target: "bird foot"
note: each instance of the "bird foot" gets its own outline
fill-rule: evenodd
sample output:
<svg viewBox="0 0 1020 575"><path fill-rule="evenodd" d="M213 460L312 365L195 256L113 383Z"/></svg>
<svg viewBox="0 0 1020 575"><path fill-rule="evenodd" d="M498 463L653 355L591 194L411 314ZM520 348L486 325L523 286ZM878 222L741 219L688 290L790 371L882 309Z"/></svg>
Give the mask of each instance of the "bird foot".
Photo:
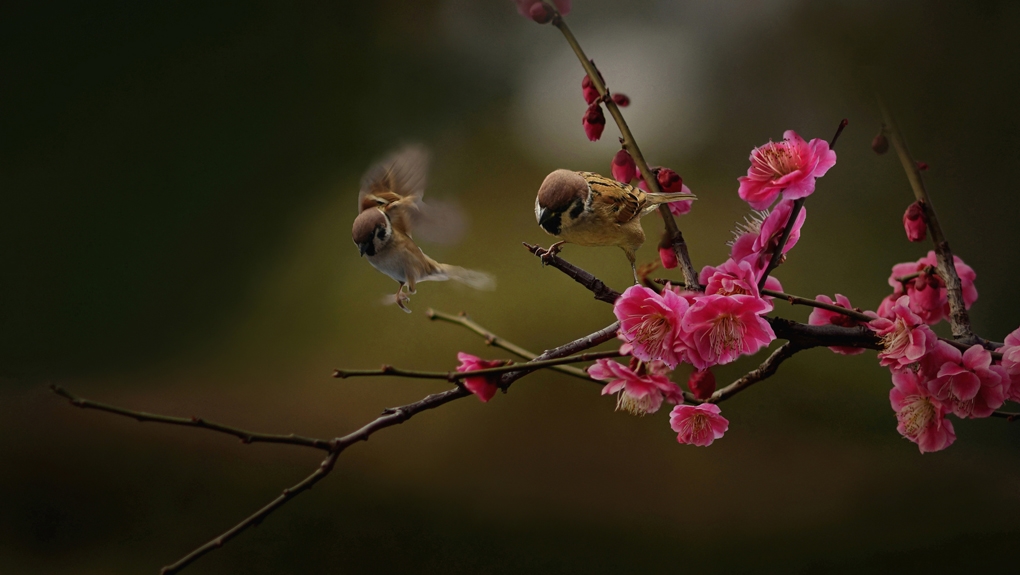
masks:
<svg viewBox="0 0 1020 575"><path fill-rule="evenodd" d="M545 265L549 265L553 258L556 257L561 250L561 246L566 242L560 241L553 244L548 248L539 250L538 254L544 266Z"/></svg>

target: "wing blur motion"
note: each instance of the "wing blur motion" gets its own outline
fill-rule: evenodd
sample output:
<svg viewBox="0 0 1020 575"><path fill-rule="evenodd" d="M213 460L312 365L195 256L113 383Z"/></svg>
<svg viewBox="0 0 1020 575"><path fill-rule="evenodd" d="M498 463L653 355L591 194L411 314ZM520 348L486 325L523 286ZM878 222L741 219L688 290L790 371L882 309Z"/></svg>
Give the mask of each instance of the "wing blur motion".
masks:
<svg viewBox="0 0 1020 575"><path fill-rule="evenodd" d="M359 211L412 197L420 200L424 194L427 181L429 154L423 146L412 145L400 149L372 167L363 175L359 197Z"/></svg>

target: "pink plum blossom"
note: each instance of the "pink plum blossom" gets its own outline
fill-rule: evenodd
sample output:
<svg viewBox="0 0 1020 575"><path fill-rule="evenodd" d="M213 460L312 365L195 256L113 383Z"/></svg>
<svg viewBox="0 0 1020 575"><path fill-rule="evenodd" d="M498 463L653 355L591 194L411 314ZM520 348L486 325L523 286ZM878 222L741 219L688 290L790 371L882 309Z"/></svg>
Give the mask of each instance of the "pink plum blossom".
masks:
<svg viewBox="0 0 1020 575"><path fill-rule="evenodd" d="M620 322L619 336L626 342L633 346L632 355L644 361L660 360L672 369L683 360L683 354L676 351L681 329L681 322L689 306L688 300L678 295L671 289L664 289L661 294L643 286L635 285L627 289L614 304L614 313Z"/></svg>
<svg viewBox="0 0 1020 575"><path fill-rule="evenodd" d="M658 251L661 263L665 269L675 269L678 265L678 261L675 250L673 249L671 239L668 232L664 232L661 240L658 245Z"/></svg>
<svg viewBox="0 0 1020 575"><path fill-rule="evenodd" d="M990 353L980 345L971 346L964 353L945 342L938 341L939 354L946 359L939 369L935 377L925 383L930 395L951 406L954 414L960 417L980 418L989 416L1002 405L1009 390L1009 379L1003 380L1003 375L1008 375L991 368L992 359Z"/></svg>
<svg viewBox="0 0 1020 575"><path fill-rule="evenodd" d="M613 178L623 183L628 183L634 179L637 174L637 170L635 162L630 154L625 150L622 149L616 153L613 159L611 167Z"/></svg>
<svg viewBox="0 0 1020 575"><path fill-rule="evenodd" d="M903 223L906 234L909 241L914 242L922 241L926 238L927 225L924 210L920 202L918 201L909 205L903 217Z"/></svg>
<svg viewBox="0 0 1020 575"><path fill-rule="evenodd" d="M997 350L1003 354L1002 365L1010 375L1015 375L1020 374L1020 327L1006 336L1003 347Z"/></svg>
<svg viewBox="0 0 1020 575"><path fill-rule="evenodd" d="M606 121L603 111L599 102L596 102L589 106L582 119L582 122L586 135L590 141L598 141L600 138L605 127Z"/></svg>
<svg viewBox="0 0 1020 575"><path fill-rule="evenodd" d="M950 314L946 287L940 276L933 271L937 265L937 259L934 251L929 251L926 256L913 263L903 263L894 265L887 283L895 289L892 295L893 301L904 295L910 296L910 308L931 326L937 323ZM962 295L966 309L969 309L979 296L974 283L977 275L972 268L963 262L961 258L954 255L954 264L961 281ZM888 312L891 306L883 302L878 311L879 317L889 317ZM902 278L919 273L918 277L901 282Z"/></svg>
<svg viewBox="0 0 1020 575"><path fill-rule="evenodd" d="M667 193L679 193L690 194L691 190L684 184L682 178L674 171L668 168L661 168L656 171L656 178L662 192ZM685 215L691 211L694 200L683 200L685 201L670 202L668 205L670 212L675 216Z"/></svg>
<svg viewBox="0 0 1020 575"><path fill-rule="evenodd" d="M464 387L477 396L480 401L487 402L494 396L499 387L500 375L496 374L467 377L463 379ZM505 360L485 360L467 353L459 352L457 357L461 364L455 369L459 372L472 371L507 365Z"/></svg>
<svg viewBox="0 0 1020 575"><path fill-rule="evenodd" d="M897 430L901 435L918 445L921 453L940 451L953 443L956 438L952 423L945 418L947 407L937 399L930 396L916 372L908 369L892 372L893 388L890 392L890 402L898 420Z"/></svg>
<svg viewBox="0 0 1020 575"><path fill-rule="evenodd" d="M749 259L755 267L764 269L768 265L772 254L779 242L792 213L793 201L781 201L772 212L759 212L745 219L745 223L738 226L738 230L734 232L735 239L731 243L731 258L735 260ZM783 256L798 243L806 217L806 209L802 208L796 218L790 235L782 251Z"/></svg>
<svg viewBox="0 0 1020 575"><path fill-rule="evenodd" d="M688 380L688 387L697 399L704 400L709 398L714 392L716 388L716 381L714 373L709 369L699 371L697 370L692 372Z"/></svg>
<svg viewBox="0 0 1020 575"><path fill-rule="evenodd" d="M600 359L587 369L590 377L610 382L602 390L603 395L618 393L617 408L639 416L656 412L664 401L675 404L683 401L681 389L664 375L661 365L647 369L639 363L637 371L610 359Z"/></svg>
<svg viewBox="0 0 1020 575"><path fill-rule="evenodd" d="M770 325L759 315L772 310L772 304L761 298L751 295L703 295L698 297L682 319L683 332L682 347L688 361L700 370L719 364L729 363L742 354L752 355L775 339L775 335Z"/></svg>
<svg viewBox="0 0 1020 575"><path fill-rule="evenodd" d="M815 179L824 175L836 162L836 154L823 139L813 139L808 143L792 130L786 130L783 142L770 142L751 151L750 159L751 163L747 175L739 178L739 196L750 204L753 209L760 210L768 208L782 192L784 200L802 199L813 193L815 186Z"/></svg>
<svg viewBox="0 0 1020 575"><path fill-rule="evenodd" d="M902 296L892 307L890 311L892 319L880 318L871 321L869 325L882 340L884 348L878 355L881 365L897 369L905 367L918 361L928 352L934 348L938 336L924 323L922 319L909 309L909 298Z"/></svg>
<svg viewBox="0 0 1020 575"><path fill-rule="evenodd" d="M717 268L710 266L705 266L699 276L699 282L704 285L706 294L733 295L748 295L759 296L758 282L765 268L755 269L749 260L736 261L730 258ZM778 280L770 276L766 279L765 288L777 291L782 291L782 287Z"/></svg>
<svg viewBox="0 0 1020 575"><path fill-rule="evenodd" d="M846 315L836 312L819 308L814 308L811 313L808 321L809 325L836 325L844 327L854 327L862 324L860 322ZM849 310L854 310L847 297L841 294L836 294L836 300L834 301L826 295L818 295L815 299L820 302L845 308ZM830 346L829 349L837 354L846 355L856 355L864 352L864 348L859 348L840 346Z"/></svg>
<svg viewBox="0 0 1020 575"><path fill-rule="evenodd" d="M717 439L721 438L728 429L729 421L720 415L721 410L716 404L708 403L703 403L696 406L688 405L678 405L670 412L670 423L672 430L678 433L677 439L678 443L700 446L709 446Z"/></svg>

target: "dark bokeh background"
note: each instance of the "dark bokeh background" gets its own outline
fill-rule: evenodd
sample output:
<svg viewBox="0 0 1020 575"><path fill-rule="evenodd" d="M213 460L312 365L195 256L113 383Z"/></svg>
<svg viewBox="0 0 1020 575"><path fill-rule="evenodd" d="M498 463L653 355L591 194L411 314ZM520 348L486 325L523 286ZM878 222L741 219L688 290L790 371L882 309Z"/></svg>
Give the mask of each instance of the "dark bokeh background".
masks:
<svg viewBox="0 0 1020 575"><path fill-rule="evenodd" d="M150 411L203 417L251 429L330 437L350 431L388 407L444 388L430 381L330 380L331 368L397 365L448 370L458 350L498 357L467 331L426 320L425 308L470 312L482 324L526 347L539 351L607 325L611 311L521 249L521 240L549 242L533 221L533 195L544 174L558 166L607 172L618 132L611 125L599 144L588 143L581 129L580 69L557 32L519 18L511 2L435 1L357 2L14 3L0 8L0 490L0 570L4 573L152 573L235 523L315 468L320 453L280 446L246 445L207 432L168 428L71 408L46 390L54 382L90 398ZM552 374L531 377L485 406L470 398L426 414L346 452L331 478L191 569L196 573L445 573L670 571L853 572L878 569L925 573L1013 567L1020 530L1020 430L998 420L957 422L958 443L945 452L923 456L897 433L888 400L889 378L871 354L845 359L820 348L796 356L777 376L722 406L732 429L710 449L677 446L664 413L640 419L621 414L590 384ZM956 252L977 270L980 298L971 314L979 333L997 339L1020 324L1015 251L1019 205L1014 174L1020 150L1018 4L1009 2L576 2L568 21L613 88L633 96L627 115L650 161L675 167L701 199L681 222L697 265L722 262L732 226L747 210L735 192L750 149L792 127L806 137L829 137L843 116L851 121L838 146L839 162L810 198L804 237L779 275L788 291L808 296L839 291L864 308L878 305L891 264L923 256L928 247L906 243L899 220L912 195L894 156L876 157L868 146L879 125L871 81L892 105L917 157L932 166L926 178ZM496 273L499 290L480 294L453 285L424 284L412 301L413 315L377 303L395 285L358 258L348 236L360 173L376 158L403 141L424 141L435 153L429 196L458 201L472 220L469 240L453 247L425 246L431 256ZM618 251L567 247L564 255L622 289L630 272ZM717 371L724 382L756 364L747 359ZM807 311L780 307L779 313L804 320ZM645 225L654 239L660 226L652 216Z"/></svg>

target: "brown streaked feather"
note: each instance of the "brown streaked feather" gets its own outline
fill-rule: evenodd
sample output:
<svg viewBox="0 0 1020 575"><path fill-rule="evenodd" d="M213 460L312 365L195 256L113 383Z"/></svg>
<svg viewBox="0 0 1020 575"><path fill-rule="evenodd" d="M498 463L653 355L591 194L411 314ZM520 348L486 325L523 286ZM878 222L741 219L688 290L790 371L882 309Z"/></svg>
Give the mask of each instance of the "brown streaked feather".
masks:
<svg viewBox="0 0 1020 575"><path fill-rule="evenodd" d="M401 149L376 164L366 172L362 179L359 201L359 209L362 210L396 201L403 197L415 197L419 199L424 195L426 184L429 156L425 148L419 145L412 145Z"/></svg>
<svg viewBox="0 0 1020 575"><path fill-rule="evenodd" d="M591 172L581 172L592 191L592 201L605 204L607 208L615 214L616 223L626 223L640 216L646 206L646 195L643 190Z"/></svg>

